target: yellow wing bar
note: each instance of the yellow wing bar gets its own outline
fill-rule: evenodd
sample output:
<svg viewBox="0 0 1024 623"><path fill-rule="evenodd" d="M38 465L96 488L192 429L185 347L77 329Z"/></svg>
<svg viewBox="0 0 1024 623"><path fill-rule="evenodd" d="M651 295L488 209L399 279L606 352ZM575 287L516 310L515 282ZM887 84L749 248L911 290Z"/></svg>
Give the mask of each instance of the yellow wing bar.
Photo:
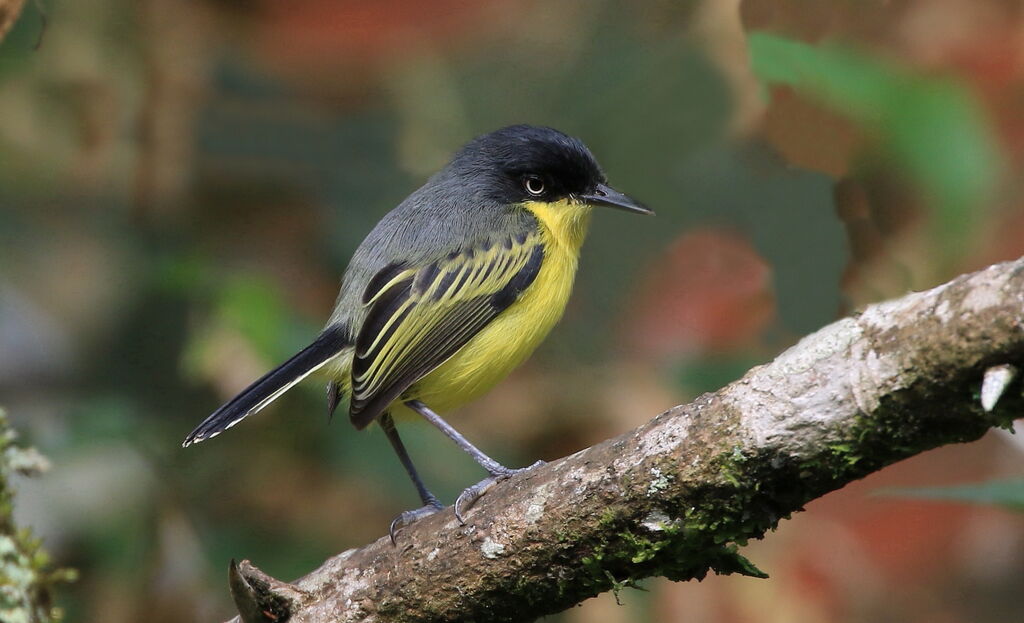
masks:
<svg viewBox="0 0 1024 623"><path fill-rule="evenodd" d="M369 309L356 339L352 371L352 395L350 414L354 424L361 428L378 416L407 389L454 354L526 289L533 282L543 260L544 251L538 233L530 232L455 253L423 266L390 265L371 278L362 300Z"/></svg>

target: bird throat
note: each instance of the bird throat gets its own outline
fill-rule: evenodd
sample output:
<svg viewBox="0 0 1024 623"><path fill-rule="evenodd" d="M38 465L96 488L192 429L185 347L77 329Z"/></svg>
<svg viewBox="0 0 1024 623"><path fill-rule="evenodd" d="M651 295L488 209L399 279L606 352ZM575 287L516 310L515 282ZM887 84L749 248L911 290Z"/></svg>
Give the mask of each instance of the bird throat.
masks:
<svg viewBox="0 0 1024 623"><path fill-rule="evenodd" d="M532 201L524 203L524 207L534 215L545 230L549 241L575 253L580 249L586 234L592 209L590 205L574 201L570 199L564 199L556 202L546 202Z"/></svg>

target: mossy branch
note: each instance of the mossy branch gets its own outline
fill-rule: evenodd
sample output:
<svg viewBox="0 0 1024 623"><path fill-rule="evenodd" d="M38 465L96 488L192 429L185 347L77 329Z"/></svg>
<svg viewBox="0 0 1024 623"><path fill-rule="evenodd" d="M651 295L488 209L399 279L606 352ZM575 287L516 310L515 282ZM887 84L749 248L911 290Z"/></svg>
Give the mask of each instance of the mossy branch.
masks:
<svg viewBox="0 0 1024 623"><path fill-rule="evenodd" d="M245 623L269 622L314 623L368 621L410 622L528 621L652 575L678 580L703 577L708 571L764 575L736 551L749 539L758 538L810 501L892 463L940 445L976 440L992 427L1007 427L1024 412L1020 375L986 372L1024 369L1024 259L964 276L937 288L874 306L810 335L769 364L755 368L725 388L663 413L639 428L501 483L480 500L461 527L448 509L402 530L396 547L385 537L364 547L343 552L291 585L275 580L245 561L231 569L232 591Z"/></svg>

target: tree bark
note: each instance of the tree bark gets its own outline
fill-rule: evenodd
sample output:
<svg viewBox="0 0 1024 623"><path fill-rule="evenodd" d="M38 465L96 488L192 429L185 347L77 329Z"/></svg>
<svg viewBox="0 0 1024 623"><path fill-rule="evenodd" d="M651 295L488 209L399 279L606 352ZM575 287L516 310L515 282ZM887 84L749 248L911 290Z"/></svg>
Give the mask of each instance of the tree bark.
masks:
<svg viewBox="0 0 1024 623"><path fill-rule="evenodd" d="M736 551L750 538L759 538L810 501L892 463L940 445L976 440L992 427L1008 427L1024 413L1020 376L1011 373L1024 367L1024 259L960 277L937 288L873 306L810 335L766 365L755 367L737 382L659 415L639 428L498 484L474 506L462 527L449 508L400 531L396 548L386 536L364 547L343 552L291 585L272 579L247 561L231 566L231 588L243 623L274 622L313 623L363 621L530 621L651 575L680 580L703 577L707 572L764 575ZM1001 370L989 376L982 407L982 383L988 369Z"/></svg>

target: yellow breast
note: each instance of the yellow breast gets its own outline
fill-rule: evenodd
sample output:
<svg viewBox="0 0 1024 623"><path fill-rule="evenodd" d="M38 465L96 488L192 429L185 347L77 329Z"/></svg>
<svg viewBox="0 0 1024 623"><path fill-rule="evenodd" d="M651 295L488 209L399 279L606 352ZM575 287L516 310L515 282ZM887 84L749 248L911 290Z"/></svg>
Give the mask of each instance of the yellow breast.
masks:
<svg viewBox="0 0 1024 623"><path fill-rule="evenodd" d="M529 202L523 206L537 217L545 247L544 260L533 283L505 310L446 362L422 379L415 387L415 397L437 410L451 409L466 403L487 391L523 362L536 348L561 317L570 295L577 267L580 248L585 237L591 207L562 200L556 203Z"/></svg>

